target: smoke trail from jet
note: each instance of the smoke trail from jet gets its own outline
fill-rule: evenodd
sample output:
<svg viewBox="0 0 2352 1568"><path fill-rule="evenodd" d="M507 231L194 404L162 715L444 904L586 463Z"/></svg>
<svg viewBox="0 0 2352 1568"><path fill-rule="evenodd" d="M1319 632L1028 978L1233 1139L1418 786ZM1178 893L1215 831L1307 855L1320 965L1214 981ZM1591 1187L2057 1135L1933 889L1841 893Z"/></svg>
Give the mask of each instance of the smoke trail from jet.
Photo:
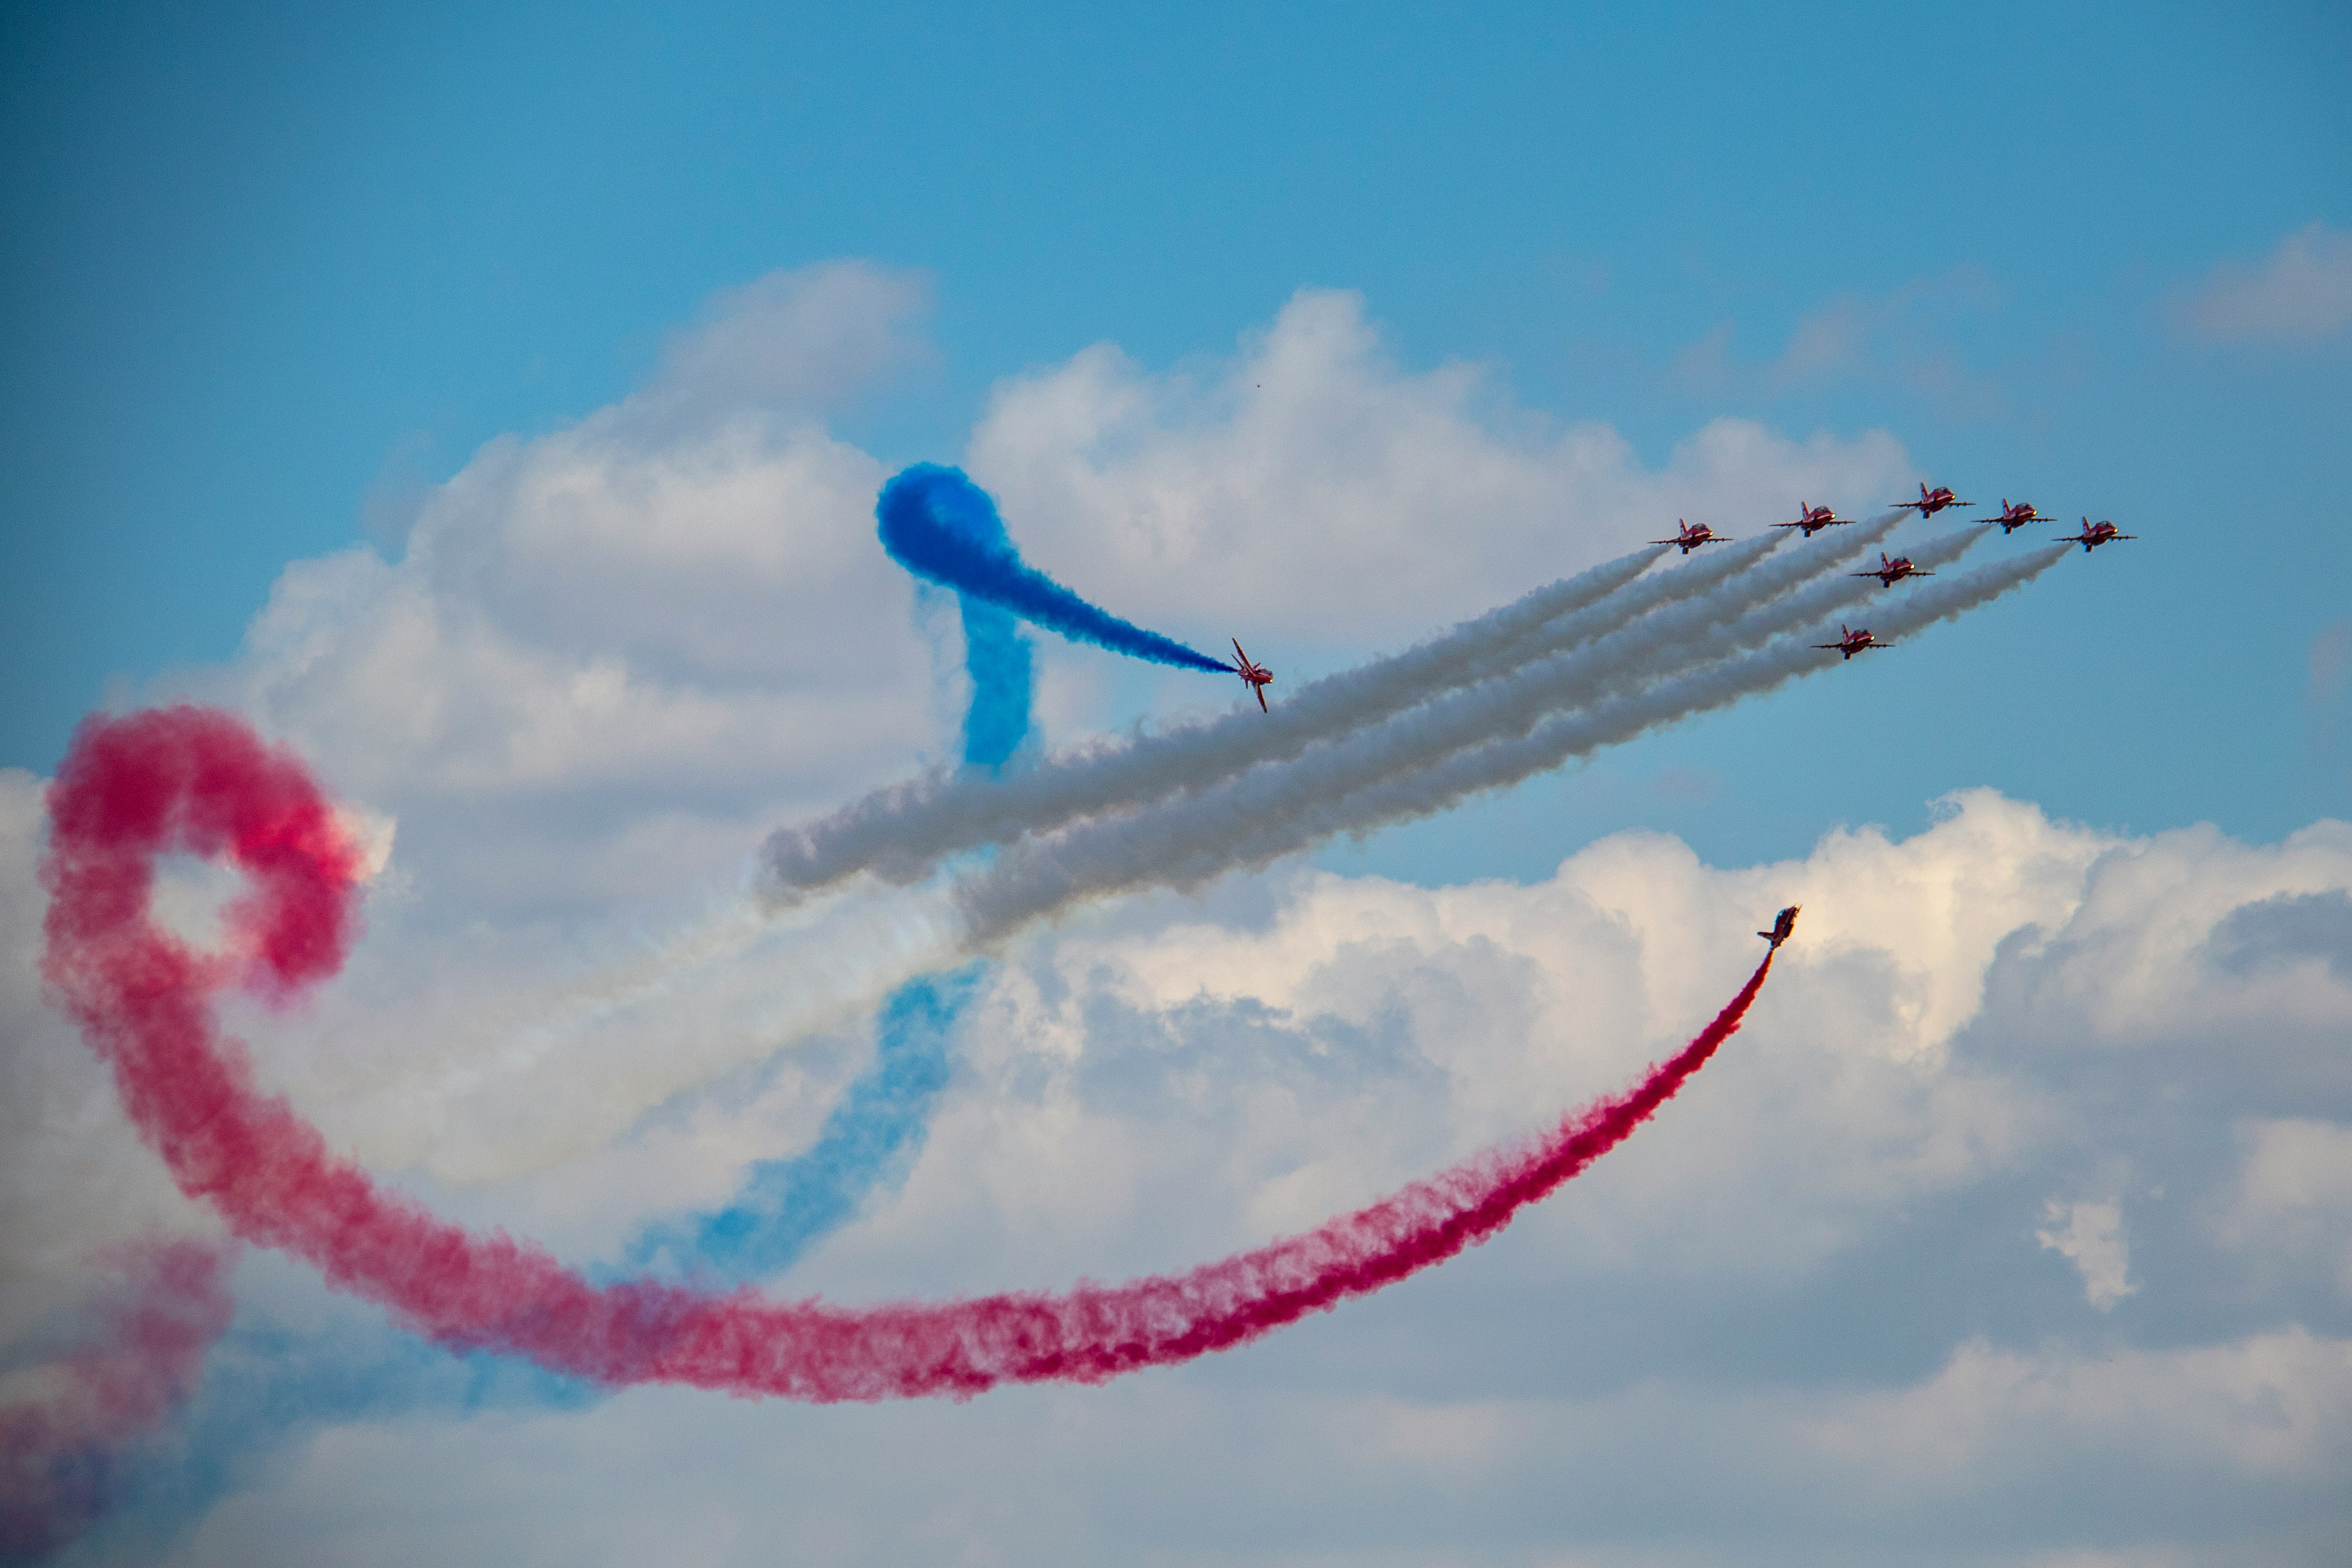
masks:
<svg viewBox="0 0 2352 1568"><path fill-rule="evenodd" d="M1030 731L1034 677L1034 649L1012 614L994 605L965 593L957 596L966 646L966 666L971 687L962 733L964 764L994 777L1020 749Z"/></svg>
<svg viewBox="0 0 2352 1568"><path fill-rule="evenodd" d="M1317 1230L1181 1274L1108 1287L850 1310L631 1280L600 1289L531 1245L446 1224L337 1156L284 1100L261 1095L234 1043L222 1040L210 998L233 981L282 1002L336 971L356 932L359 857L300 763L224 713L181 707L84 722L51 788L43 972L57 999L113 1075L123 1107L184 1191L212 1205L241 1237L303 1258L336 1287L384 1305L407 1325L447 1346L525 1354L545 1367L605 1384L661 1382L821 1402L975 1394L1007 1381L1097 1381L1225 1349L1432 1266L1487 1237L1631 1134L1709 1059L1742 1020L1771 968L1769 953L1735 998L1691 1044L1623 1093L1597 1101L1537 1140L1485 1153ZM255 886L227 914L230 952L200 954L152 922L149 907L157 857L175 850L232 860Z"/></svg>
<svg viewBox="0 0 2352 1568"><path fill-rule="evenodd" d="M910 982L893 994L877 1017L876 1063L852 1085L827 1118L814 1146L797 1156L755 1163L725 1208L695 1218L650 1226L624 1254L630 1268L643 1269L666 1262L693 1276L710 1270L736 1279L768 1278L788 1269L810 1245L853 1218L861 1201L893 1169L910 1163L919 1148L932 1107L948 1083L950 1042L986 970L978 963Z"/></svg>
<svg viewBox="0 0 2352 1568"><path fill-rule="evenodd" d="M207 1243L183 1241L144 1245L123 1255L124 1292L99 1309L94 1341L51 1370L58 1387L47 1399L0 1408L0 1560L27 1561L58 1550L82 1534L114 1500L127 1449L159 1429L189 1398L197 1384L205 1353L226 1329L234 1309L224 1281L230 1259L226 1251Z"/></svg>
<svg viewBox="0 0 2352 1568"><path fill-rule="evenodd" d="M1108 614L1024 563L1008 538L992 499L957 468L919 463L900 472L884 487L877 507L881 541L891 557L918 576L991 604L1061 635L1155 663L1230 675L1230 665Z"/></svg>
<svg viewBox="0 0 2352 1568"><path fill-rule="evenodd" d="M814 825L772 834L761 852L771 889L789 899L867 870L897 882L920 878L950 851L1051 829L1076 817L1117 810L1219 782L1254 766L1295 758L1317 742L1357 731L1448 692L1504 674L1531 660L1588 643L1649 614L1706 598L1732 580L1742 586L1717 609L1771 595L1882 540L1903 514L1888 511L1851 539L1810 542L1784 562L1758 563L1788 538L1775 533L1636 584L1634 579L1668 547L1653 546L1545 588L1400 655L1374 660L1307 685L1280 704L1273 718L1244 710L1057 758L998 788L941 775L877 792Z"/></svg>
<svg viewBox="0 0 2352 1568"><path fill-rule="evenodd" d="M1490 720L1498 738L1437 752L1419 734L1360 737L1282 768L1258 771L1142 812L1078 824L1056 835L1009 846L993 864L956 889L971 941L983 947L1078 901L1153 887L1191 888L1234 870L1258 866L1343 833L1359 833L1433 814L1472 795L1513 784L1646 731L1756 695L1841 661L1811 644L1832 639L1828 627L1817 625L1747 653L1521 728L1517 720L1541 695L1475 689L1465 698L1490 700L1499 711L1463 715L1454 733L1471 733L1473 719ZM1873 626L1893 638L1951 618L2026 584L2065 554L2055 546L1919 588L1871 615Z"/></svg>

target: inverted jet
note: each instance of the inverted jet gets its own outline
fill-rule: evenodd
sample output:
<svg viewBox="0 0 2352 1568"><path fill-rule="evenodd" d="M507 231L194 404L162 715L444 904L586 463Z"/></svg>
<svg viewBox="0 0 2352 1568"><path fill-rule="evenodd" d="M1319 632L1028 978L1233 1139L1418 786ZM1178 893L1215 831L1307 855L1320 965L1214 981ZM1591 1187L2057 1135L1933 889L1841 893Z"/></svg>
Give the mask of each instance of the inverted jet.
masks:
<svg viewBox="0 0 2352 1568"><path fill-rule="evenodd" d="M1237 640L1233 639L1237 658L1233 670L1244 681L1246 688L1256 696L1263 710L1269 711L1264 689L1274 678L1270 670L1249 660Z"/></svg>

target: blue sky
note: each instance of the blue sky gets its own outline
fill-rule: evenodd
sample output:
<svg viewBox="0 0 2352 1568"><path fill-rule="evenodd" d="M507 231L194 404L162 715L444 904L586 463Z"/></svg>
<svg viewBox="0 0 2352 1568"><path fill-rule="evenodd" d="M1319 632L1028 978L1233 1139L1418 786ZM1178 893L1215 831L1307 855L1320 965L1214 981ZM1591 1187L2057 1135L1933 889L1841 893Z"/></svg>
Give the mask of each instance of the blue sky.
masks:
<svg viewBox="0 0 2352 1568"><path fill-rule="evenodd" d="M1265 1345L1124 1385L907 1410L817 1412L663 1393L549 1403L346 1396L419 1350L289 1262L248 1257L197 1443L71 1562L260 1562L312 1536L440 1562L552 1552L905 1562L952 1538L1013 1561L1316 1562L1328 1550L1406 1562L2154 1563L2325 1561L2352 1528L2323 1479L2352 1454L2352 535L2343 527L2352 353L2352 26L2336 5L1618 6L414 6L366 16L279 5L89 5L0 22L0 1368L36 1361L98 1279L98 1247L210 1223L167 1187L36 980L39 785L87 710L182 693L236 707L310 758L385 853L352 972L305 1014L245 1019L264 1076L356 1156L446 1211L609 1268L634 1237L735 1204L866 1103L882 995L929 965L916 895L695 961L691 983L626 989L718 929L761 838L954 755L966 689L952 599L909 584L873 537L873 494L907 463L963 464L993 490L1024 555L1153 630L1209 649L1236 633L1289 690L1669 531L1680 508L1738 536L1822 500L1864 516L1923 479L2138 534L1909 642L1418 822L1190 892L1117 900L996 950L879 1190L778 1285L860 1301L1169 1269L1303 1226L1611 1085L1696 1026L1754 960L1748 916L1801 898L1807 921L1747 1037L1680 1109L1502 1243ZM1035 733L1065 747L1240 698L1038 634Z"/></svg>
<svg viewBox="0 0 2352 1568"><path fill-rule="evenodd" d="M2345 546L2323 517L2338 482L2328 447L2350 410L2342 352L2198 345L2168 330L2167 301L2214 267L2352 207L2347 30L2332 8L1988 7L1945 18L1873 6L1780 13L1487 6L1453 11L1297 7L1116 20L1089 6L992 13L469 8L340 21L293 10L100 7L12 23L10 204L5 761L42 768L109 676L226 657L284 561L401 528L404 503L494 436L571 419L620 395L708 293L777 267L850 255L930 272L932 355L850 412L844 427L887 461L952 457L992 382L1106 339L1154 366L1223 351L1302 284L1360 289L1404 362L1489 361L1530 410L1612 422L1653 458L1709 414L1748 413L1793 433L1888 426L1932 473L2147 527L2149 544L1983 626L1977 641L1800 700L1704 771L1810 774L1805 816L1895 819L1974 758L2071 815L2147 826L2201 817L2273 834L2340 797L2343 775L2300 756L2307 640L2344 610ZM1844 301L1863 313L1853 360L1777 382L1766 372L1802 321ZM1914 732L1824 767L1858 707ZM2147 740L2178 725L2206 738L2190 756Z"/></svg>

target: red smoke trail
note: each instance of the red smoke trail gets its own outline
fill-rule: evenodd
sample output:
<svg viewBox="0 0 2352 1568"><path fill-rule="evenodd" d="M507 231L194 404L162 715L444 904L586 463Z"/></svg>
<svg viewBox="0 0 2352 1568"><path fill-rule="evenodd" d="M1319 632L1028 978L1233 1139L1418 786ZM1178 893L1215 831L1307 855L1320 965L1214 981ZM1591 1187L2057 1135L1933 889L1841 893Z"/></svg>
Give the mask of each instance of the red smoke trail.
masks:
<svg viewBox="0 0 2352 1568"><path fill-rule="evenodd" d="M229 1258L222 1249L205 1243L179 1242L133 1249L127 1254L128 1294L106 1311L93 1343L57 1366L64 1386L47 1401L0 1409L0 1561L29 1560L55 1550L79 1536L110 1504L115 1458L126 1445L157 1429L193 1394L205 1352L226 1330L234 1312L224 1278Z"/></svg>
<svg viewBox="0 0 2352 1568"><path fill-rule="evenodd" d="M185 1191L212 1200L240 1237L306 1258L335 1286L380 1302L417 1331L447 1344L526 1355L548 1367L605 1384L665 1382L820 1402L974 1394L1006 1381L1098 1381L1233 1346L1442 1261L1486 1237L1624 1139L1693 1075L1737 1027L1769 971L1769 955L1732 1002L1692 1044L1623 1095L1596 1102L1528 1146L1490 1152L1312 1232L1185 1273L1109 1287L848 1310L637 1280L595 1287L534 1246L445 1223L335 1155L283 1100L259 1096L236 1046L218 1039L207 994L236 973L279 996L334 972L355 930L356 857L302 766L224 714L182 707L84 723L51 789L46 975L114 1074L123 1102ZM259 886L230 919L238 951L228 959L196 955L146 918L154 857L170 848L233 858Z"/></svg>

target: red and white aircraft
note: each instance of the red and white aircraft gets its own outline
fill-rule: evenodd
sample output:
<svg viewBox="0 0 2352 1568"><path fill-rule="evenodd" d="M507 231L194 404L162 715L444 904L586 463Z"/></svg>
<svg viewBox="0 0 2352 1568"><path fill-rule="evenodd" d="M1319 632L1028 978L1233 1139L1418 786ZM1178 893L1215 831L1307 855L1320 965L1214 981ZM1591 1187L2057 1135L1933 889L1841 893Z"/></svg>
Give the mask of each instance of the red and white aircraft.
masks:
<svg viewBox="0 0 2352 1568"><path fill-rule="evenodd" d="M2086 554L2098 545L2114 541L2133 539L2137 536L2119 533L2113 521L2103 521L2094 525L2085 515L2083 519L2083 531L2076 535L2060 536L2057 542L2081 543Z"/></svg>
<svg viewBox="0 0 2352 1568"><path fill-rule="evenodd" d="M2005 536L2026 523L2055 521L2039 514L2032 502L2010 503L2004 496L2000 513L1987 521L2000 523Z"/></svg>
<svg viewBox="0 0 2352 1568"><path fill-rule="evenodd" d="M1677 535L1672 538L1647 542L1654 544L1677 545L1685 556L1695 548L1709 542L1728 542L1728 537L1715 533L1709 525L1690 523L1678 518L1679 528Z"/></svg>
<svg viewBox="0 0 2352 1568"><path fill-rule="evenodd" d="M1825 649L1834 649L1842 652L1845 660L1850 660L1856 653L1886 647L1873 637L1868 628L1848 629L1842 624L1842 637L1838 642L1812 646Z"/></svg>
<svg viewBox="0 0 2352 1568"><path fill-rule="evenodd" d="M1933 572L1917 569L1907 556L1890 559L1882 550L1880 568L1849 574L1860 577L1876 577L1885 587L1910 577L1934 575Z"/></svg>
<svg viewBox="0 0 2352 1568"><path fill-rule="evenodd" d="M1775 952L1791 934L1801 906L1789 906L1779 910L1770 930L1757 931L1757 935L1768 941Z"/></svg>
<svg viewBox="0 0 2352 1568"><path fill-rule="evenodd" d="M1938 487L1931 491L1922 481L1919 500L1890 504L1896 509L1916 509L1923 520L1948 507L1973 507L1975 503L1959 500L1949 488Z"/></svg>
<svg viewBox="0 0 2352 1568"><path fill-rule="evenodd" d="M1234 671L1245 683L1246 687L1255 694L1263 710L1269 711L1264 689L1274 678L1271 671L1249 660L1237 640L1233 639L1238 659L1234 668Z"/></svg>
<svg viewBox="0 0 2352 1568"><path fill-rule="evenodd" d="M1828 526L1851 524L1853 521L1836 517L1830 507L1812 508L1801 501L1801 517L1795 521L1772 524L1776 528L1800 528L1807 539L1814 532Z"/></svg>

